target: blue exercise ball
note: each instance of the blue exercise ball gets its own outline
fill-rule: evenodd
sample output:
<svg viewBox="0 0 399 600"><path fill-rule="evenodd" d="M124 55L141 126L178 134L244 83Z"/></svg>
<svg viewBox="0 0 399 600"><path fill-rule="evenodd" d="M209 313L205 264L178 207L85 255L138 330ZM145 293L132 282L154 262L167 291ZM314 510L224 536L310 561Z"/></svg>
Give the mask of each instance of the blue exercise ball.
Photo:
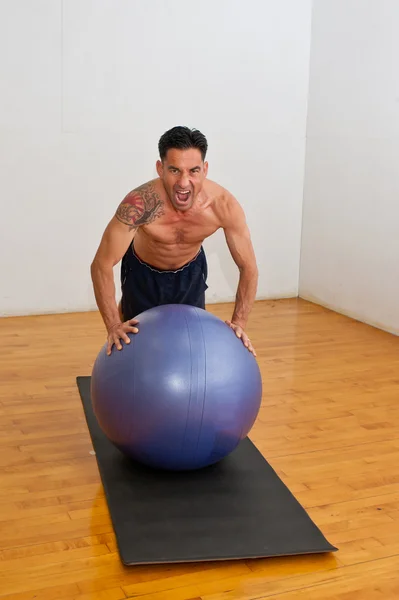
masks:
<svg viewBox="0 0 399 600"><path fill-rule="evenodd" d="M217 462L232 452L252 428L260 408L262 392L262 381L257 361L226 323L203 309L181 304L154 307L138 315L139 333L129 334L130 344L123 343L123 350L118 350L114 347L110 356L106 355L106 343L101 350L94 364L91 381L91 394L94 412L101 428L109 440L127 456L150 467L177 471L199 469Z"/></svg>

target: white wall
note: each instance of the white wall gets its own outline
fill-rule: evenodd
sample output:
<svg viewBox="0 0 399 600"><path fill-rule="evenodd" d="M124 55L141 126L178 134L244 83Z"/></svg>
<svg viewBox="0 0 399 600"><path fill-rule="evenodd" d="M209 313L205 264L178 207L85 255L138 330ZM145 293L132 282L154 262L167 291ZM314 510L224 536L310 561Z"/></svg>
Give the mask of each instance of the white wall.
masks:
<svg viewBox="0 0 399 600"><path fill-rule="evenodd" d="M0 187L1 209L0 232L0 315L86 310L96 308L88 269L104 228L125 193L155 175L158 137L171 126L183 124L203 130L209 141L210 177L229 188L243 204L250 225L260 269L259 297L296 296L298 289L301 214L310 39L311 0L234 0L203 0L200 4L179 0L19 0L0 0ZM208 302L234 298L238 276L220 232L206 243L210 270Z"/></svg>
<svg viewBox="0 0 399 600"><path fill-rule="evenodd" d="M366 322L399 334L399 29L399 2L395 0L315 0L313 10L309 105L300 284L300 295Z"/></svg>

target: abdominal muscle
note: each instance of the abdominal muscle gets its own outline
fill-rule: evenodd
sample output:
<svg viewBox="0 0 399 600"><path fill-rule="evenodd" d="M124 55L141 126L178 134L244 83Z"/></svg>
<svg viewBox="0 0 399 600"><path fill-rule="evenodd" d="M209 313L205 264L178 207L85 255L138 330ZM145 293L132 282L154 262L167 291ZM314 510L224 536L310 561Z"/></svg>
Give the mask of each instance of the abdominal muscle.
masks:
<svg viewBox="0 0 399 600"><path fill-rule="evenodd" d="M151 226L139 228L133 240L133 245L136 256L144 262L160 270L177 270L194 259L200 251L203 240L216 230L210 232L205 235L200 236L193 231L188 235L178 231L181 230L169 231L167 235L160 235L161 232L151 233Z"/></svg>

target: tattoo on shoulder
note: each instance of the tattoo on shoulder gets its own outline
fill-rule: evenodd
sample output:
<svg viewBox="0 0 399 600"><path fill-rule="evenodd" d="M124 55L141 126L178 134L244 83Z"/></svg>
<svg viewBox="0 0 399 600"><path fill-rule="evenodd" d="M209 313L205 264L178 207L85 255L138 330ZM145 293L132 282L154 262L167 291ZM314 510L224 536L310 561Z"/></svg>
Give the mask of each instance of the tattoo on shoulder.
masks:
<svg viewBox="0 0 399 600"><path fill-rule="evenodd" d="M148 224L164 214L164 203L156 192L152 183L146 183L129 193L120 204L115 215L119 221L129 226L129 230L135 229L142 225Z"/></svg>

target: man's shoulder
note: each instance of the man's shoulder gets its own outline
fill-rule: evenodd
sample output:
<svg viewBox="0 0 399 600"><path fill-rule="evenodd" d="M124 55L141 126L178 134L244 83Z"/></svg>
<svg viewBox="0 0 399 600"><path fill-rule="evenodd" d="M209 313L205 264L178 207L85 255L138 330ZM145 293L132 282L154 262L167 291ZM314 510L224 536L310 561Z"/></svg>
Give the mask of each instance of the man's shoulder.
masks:
<svg viewBox="0 0 399 600"><path fill-rule="evenodd" d="M212 207L215 215L220 227L226 230L241 228L246 222L246 217L243 208L233 193L232 193L226 188L214 182L208 180L210 185L209 190L212 190L214 194L213 196Z"/></svg>
<svg viewBox="0 0 399 600"><path fill-rule="evenodd" d="M231 212L238 204L238 202L234 195L225 187L211 180L206 180L206 185L205 189L207 196L211 199L213 208L216 214L223 220L227 218Z"/></svg>
<svg viewBox="0 0 399 600"><path fill-rule="evenodd" d="M159 177L154 179L150 180L138 185L129 191L125 196L141 195L146 194L150 192L155 193L159 193L160 189L161 189Z"/></svg>
<svg viewBox="0 0 399 600"><path fill-rule="evenodd" d="M128 205L135 206L138 210L142 209L144 212L146 208L156 205L163 205L165 200L162 187L159 179L153 179L135 187L126 193L120 204L123 205Z"/></svg>
<svg viewBox="0 0 399 600"><path fill-rule="evenodd" d="M163 216L164 212L164 202L157 190L157 180L152 180L139 186L128 192L120 203L115 214L115 218L119 221L130 226L132 228L137 228L141 226L148 225L158 218Z"/></svg>
<svg viewBox="0 0 399 600"><path fill-rule="evenodd" d="M220 184L214 181L207 179L204 184L204 189L206 193L207 198L211 199L215 209L225 209L232 205L233 203L237 201L234 196L227 188Z"/></svg>

